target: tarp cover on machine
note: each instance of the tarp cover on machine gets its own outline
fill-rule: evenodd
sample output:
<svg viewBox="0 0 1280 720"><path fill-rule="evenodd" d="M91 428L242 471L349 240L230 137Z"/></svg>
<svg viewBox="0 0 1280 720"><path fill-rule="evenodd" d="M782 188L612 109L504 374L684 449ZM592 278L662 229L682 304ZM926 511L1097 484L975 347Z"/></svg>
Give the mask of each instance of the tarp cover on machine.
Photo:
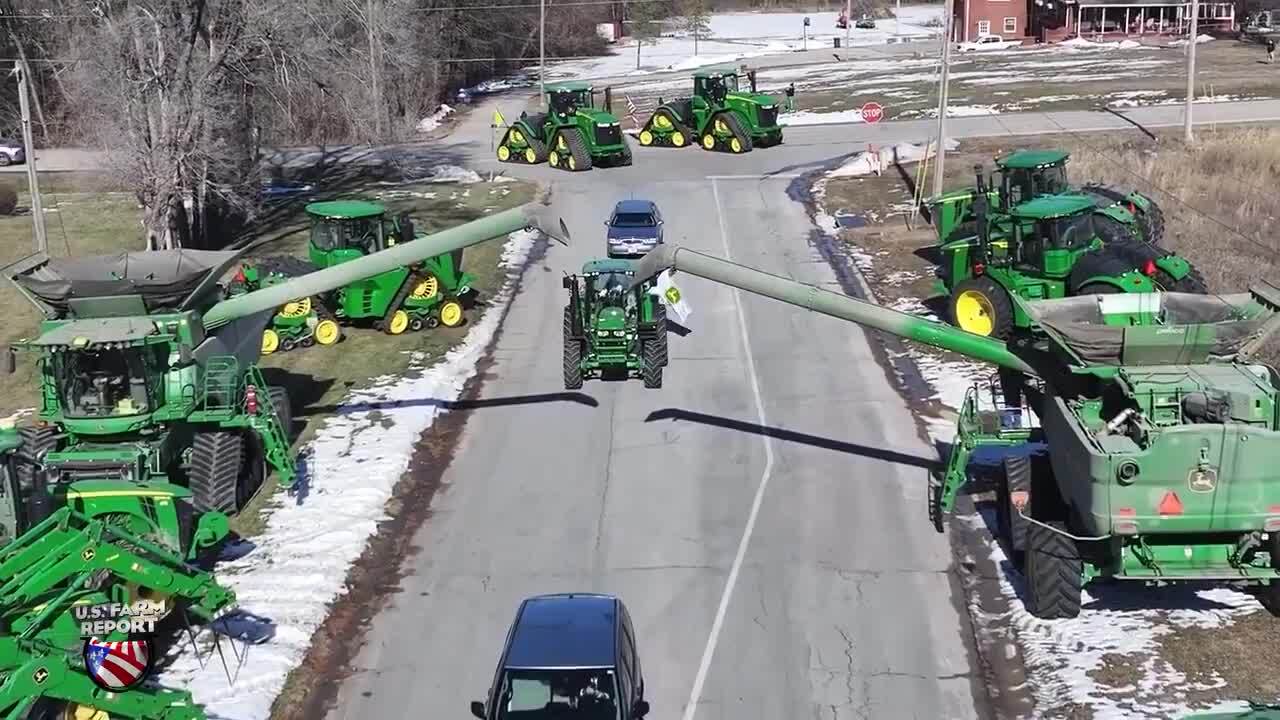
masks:
<svg viewBox="0 0 1280 720"><path fill-rule="evenodd" d="M65 308L67 301L74 298L142 295L151 311L177 307L210 273L237 256L236 252L181 249L124 253L70 258L53 258L27 274L13 279L29 291L54 307Z"/></svg>
<svg viewBox="0 0 1280 720"><path fill-rule="evenodd" d="M1090 295L1024 303L1032 319L1083 361L1100 365L1181 363L1202 361L1206 357L1232 356L1259 330L1269 313L1248 294L1210 295L1179 293L1160 293L1143 295ZM1106 323L1101 302L1113 298L1141 300L1147 312L1158 312L1159 324L1131 326Z"/></svg>

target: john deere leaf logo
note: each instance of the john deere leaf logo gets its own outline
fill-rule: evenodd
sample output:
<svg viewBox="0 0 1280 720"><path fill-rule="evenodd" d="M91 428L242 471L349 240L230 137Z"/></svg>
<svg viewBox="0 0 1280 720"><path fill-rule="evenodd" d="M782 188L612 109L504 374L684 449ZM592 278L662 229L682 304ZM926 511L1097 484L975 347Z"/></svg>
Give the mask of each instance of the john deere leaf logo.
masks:
<svg viewBox="0 0 1280 720"><path fill-rule="evenodd" d="M93 560L96 555L95 551L91 548L86 548L82 553L82 558L84 562L89 562Z"/></svg>
<svg viewBox="0 0 1280 720"><path fill-rule="evenodd" d="M665 295L666 298L670 303L675 304L679 303L681 299L681 295L678 289L674 287L671 287L666 290Z"/></svg>

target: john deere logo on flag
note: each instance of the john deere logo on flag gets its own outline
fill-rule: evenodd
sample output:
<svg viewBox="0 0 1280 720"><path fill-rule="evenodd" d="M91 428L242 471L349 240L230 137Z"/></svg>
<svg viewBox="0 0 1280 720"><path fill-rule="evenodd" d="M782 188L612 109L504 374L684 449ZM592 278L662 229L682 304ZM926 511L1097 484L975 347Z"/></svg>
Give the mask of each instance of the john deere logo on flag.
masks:
<svg viewBox="0 0 1280 720"><path fill-rule="evenodd" d="M83 655L88 675L99 688L109 692L123 692L136 686L146 679L153 667L154 656L151 638L134 639L123 641L102 641L95 637L85 640Z"/></svg>
<svg viewBox="0 0 1280 720"><path fill-rule="evenodd" d="M682 294L671 280L670 271L664 271L657 276L655 286L649 290L650 294L661 298L668 311L674 315L677 321L683 325L686 324L691 313L691 309L688 303L683 299Z"/></svg>
<svg viewBox="0 0 1280 720"><path fill-rule="evenodd" d="M681 295L678 289L674 285L666 289L665 296L669 303L674 304L679 303L681 299Z"/></svg>

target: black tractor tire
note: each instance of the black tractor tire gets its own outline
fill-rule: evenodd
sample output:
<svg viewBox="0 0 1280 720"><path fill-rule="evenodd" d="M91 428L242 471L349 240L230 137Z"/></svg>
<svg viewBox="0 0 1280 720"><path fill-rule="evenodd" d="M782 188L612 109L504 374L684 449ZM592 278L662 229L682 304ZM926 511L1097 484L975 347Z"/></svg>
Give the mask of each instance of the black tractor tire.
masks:
<svg viewBox="0 0 1280 720"><path fill-rule="evenodd" d="M240 491L240 475L243 468L246 444L243 436L236 432L218 431L206 431L196 433L193 442L188 473L188 484L192 494L192 505L196 513L216 511L230 514L238 510L237 502Z"/></svg>
<svg viewBox="0 0 1280 720"><path fill-rule="evenodd" d="M577 390L583 388L584 374L581 364L582 354L582 340L574 336L571 308L567 307L564 309L563 330L563 370L564 386L566 390Z"/></svg>
<svg viewBox="0 0 1280 720"><path fill-rule="evenodd" d="M1000 481L997 487L997 515L1000 534L1007 544L1010 558L1016 568L1022 569L1024 564L1028 529L1032 524L1023 516L1031 514L1032 508L1029 502L1024 508L1023 514L1019 514L1012 503L1012 494L1016 492L1026 492L1031 495L1033 466L1031 455L1006 457L1003 462L1004 477Z"/></svg>
<svg viewBox="0 0 1280 720"><path fill-rule="evenodd" d="M272 386L268 388L268 393L282 430L287 440L292 442L293 436L293 410L291 400L287 389L279 386Z"/></svg>
<svg viewBox="0 0 1280 720"><path fill-rule="evenodd" d="M1026 609L1035 617L1046 620L1076 618L1079 614L1082 605L1083 563L1076 541L1055 531L1066 531L1065 523L1058 521L1045 522L1048 527L1033 523L1028 530L1025 578L1027 582Z"/></svg>
<svg viewBox="0 0 1280 720"><path fill-rule="evenodd" d="M256 436L248 436L243 444L242 462L237 475L237 480L235 500L235 508L237 512L247 506L261 487L267 473L264 446L260 438Z"/></svg>
<svg viewBox="0 0 1280 720"><path fill-rule="evenodd" d="M659 349L655 341L650 340L642 342L642 376L644 387L648 389L661 389L663 381L663 364Z"/></svg>
<svg viewBox="0 0 1280 720"><path fill-rule="evenodd" d="M1111 245L1121 242L1141 242L1135 227L1127 225L1111 217L1101 213L1095 213L1092 218L1095 234L1103 241L1104 245Z"/></svg>
<svg viewBox="0 0 1280 720"><path fill-rule="evenodd" d="M622 140L623 149L618 160L619 166L631 166L633 163L633 154L631 149L625 138Z"/></svg>
<svg viewBox="0 0 1280 720"><path fill-rule="evenodd" d="M668 325L665 306L658 302L655 311L654 340L660 349L659 352L662 362L662 366L666 367L669 363L668 330Z"/></svg>
<svg viewBox="0 0 1280 720"><path fill-rule="evenodd" d="M24 427L19 429L19 439L21 443L17 452L18 461L16 472L20 492L26 500L24 512L26 523L24 530L47 518L53 511L53 499L43 486L36 488L39 477L39 465L43 463L45 453L58 447L57 430L50 427Z"/></svg>
<svg viewBox="0 0 1280 720"><path fill-rule="evenodd" d="M1124 292L1121 289L1113 285L1101 282L1097 282L1087 284L1078 288L1075 294L1079 296L1105 294L1120 294Z"/></svg>
<svg viewBox="0 0 1280 720"><path fill-rule="evenodd" d="M1172 276L1162 269L1157 268L1155 279L1156 283L1164 290L1170 292L1197 294L1209 294L1207 284L1202 275L1194 266L1185 277L1175 281Z"/></svg>
<svg viewBox="0 0 1280 720"><path fill-rule="evenodd" d="M735 113L727 112L724 115L726 124L735 137L739 139L742 145L742 153L752 152L753 148L753 143L752 138L741 119Z"/></svg>
<svg viewBox="0 0 1280 720"><path fill-rule="evenodd" d="M1152 252L1152 247L1135 241L1123 241L1105 245L1101 248L1082 255L1072 270L1067 285L1070 295L1086 294L1083 288L1091 278L1102 276L1118 277L1134 270L1140 271L1148 258L1154 260L1156 256Z"/></svg>
<svg viewBox="0 0 1280 720"><path fill-rule="evenodd" d="M977 293L985 297L992 310L992 328L991 337L1002 339L1007 338L1012 331L1014 323L1014 312L1012 303L1005 289L987 276L980 276L966 279L958 284L952 291L949 306L949 316L953 325L962 328L957 311L958 299L965 293Z"/></svg>
<svg viewBox="0 0 1280 720"><path fill-rule="evenodd" d="M564 134L571 158L575 167L570 171L580 172L592 169L592 158L585 139L577 129L566 131L560 131ZM563 161L560 169L569 170L567 161Z"/></svg>
<svg viewBox="0 0 1280 720"><path fill-rule="evenodd" d="M1153 245L1160 245L1163 241L1165 230L1165 220L1163 211L1153 198L1148 197L1149 208L1146 212L1138 211L1138 222L1142 232L1144 241Z"/></svg>
<svg viewBox="0 0 1280 720"><path fill-rule="evenodd" d="M259 261L258 265L264 272L278 273L291 278L305 275L315 272L319 269L315 264L294 256L270 256Z"/></svg>

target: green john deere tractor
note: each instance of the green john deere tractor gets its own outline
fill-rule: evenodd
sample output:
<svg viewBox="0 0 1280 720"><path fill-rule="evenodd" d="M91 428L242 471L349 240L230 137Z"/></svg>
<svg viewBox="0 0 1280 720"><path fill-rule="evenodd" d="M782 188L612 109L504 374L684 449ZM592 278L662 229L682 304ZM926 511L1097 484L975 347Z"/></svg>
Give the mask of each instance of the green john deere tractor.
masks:
<svg viewBox="0 0 1280 720"><path fill-rule="evenodd" d="M637 138L642 146L684 147L696 140L704 149L737 153L749 152L755 147L765 147L782 144L783 130L777 119L782 102L778 98L757 93L754 70L745 74L750 84L750 92L740 92L740 76L735 68L720 66L694 72L693 96L661 103L642 128Z"/></svg>
<svg viewBox="0 0 1280 720"><path fill-rule="evenodd" d="M632 153L623 136L619 119L612 114L610 89L605 88L603 106L596 106L596 90L590 83L578 81L546 85L547 112L530 115L526 113L508 126L497 149L499 161L526 164L538 164L545 161L554 168L570 171L586 171L597 165L631 165Z"/></svg>
<svg viewBox="0 0 1280 720"><path fill-rule="evenodd" d="M1026 327L1030 320L1011 298L1044 299L1087 294L1151 292L1160 290L1203 294L1208 291L1200 274L1184 259L1160 248L1114 232L1114 227L1098 223L1097 206L1091 197L1080 195L1045 195L1022 203L994 216L987 211L988 195L981 165L975 167L979 189L973 206L977 227L976 236L958 238L940 245L939 290L949 296L949 320L958 327L974 334L1006 338L1014 327Z"/></svg>
<svg viewBox="0 0 1280 720"><path fill-rule="evenodd" d="M474 304L473 277L462 271L463 251L457 250L352 282L336 291L293 301L281 307L262 336L262 354L319 344L328 346L341 340L340 324L372 320L377 328L390 335L440 326L457 327L465 321L465 310ZM381 204L356 199L310 203L305 209L310 221L309 262L291 257L270 257L255 265L244 265L231 284L232 295L265 287L386 250L415 237L413 223L407 212L393 218Z"/></svg>
<svg viewBox="0 0 1280 720"><path fill-rule="evenodd" d="M641 377L646 388L662 387L663 369L668 360L666 308L651 291L652 282L628 289L634 274L631 262L621 259L587 261L579 276L567 275L562 283L571 296L564 309L563 328L563 368L565 389L581 389L585 378L623 377L627 378Z"/></svg>
<svg viewBox="0 0 1280 720"><path fill-rule="evenodd" d="M995 158L998 181L987 190L989 212L996 214L1007 213L1013 207L1030 200L1047 195L1080 194L1092 198L1096 204L1094 226L1108 228L1115 237L1138 239L1158 246L1163 238L1165 225L1163 212L1152 198L1135 191L1126 193L1100 184L1090 183L1078 188L1070 187L1066 167L1070 153L1060 150L1020 150ZM952 190L931 199L929 203L938 237L942 241L972 236L976 231L976 218L973 211L973 203L978 192L975 187Z"/></svg>

